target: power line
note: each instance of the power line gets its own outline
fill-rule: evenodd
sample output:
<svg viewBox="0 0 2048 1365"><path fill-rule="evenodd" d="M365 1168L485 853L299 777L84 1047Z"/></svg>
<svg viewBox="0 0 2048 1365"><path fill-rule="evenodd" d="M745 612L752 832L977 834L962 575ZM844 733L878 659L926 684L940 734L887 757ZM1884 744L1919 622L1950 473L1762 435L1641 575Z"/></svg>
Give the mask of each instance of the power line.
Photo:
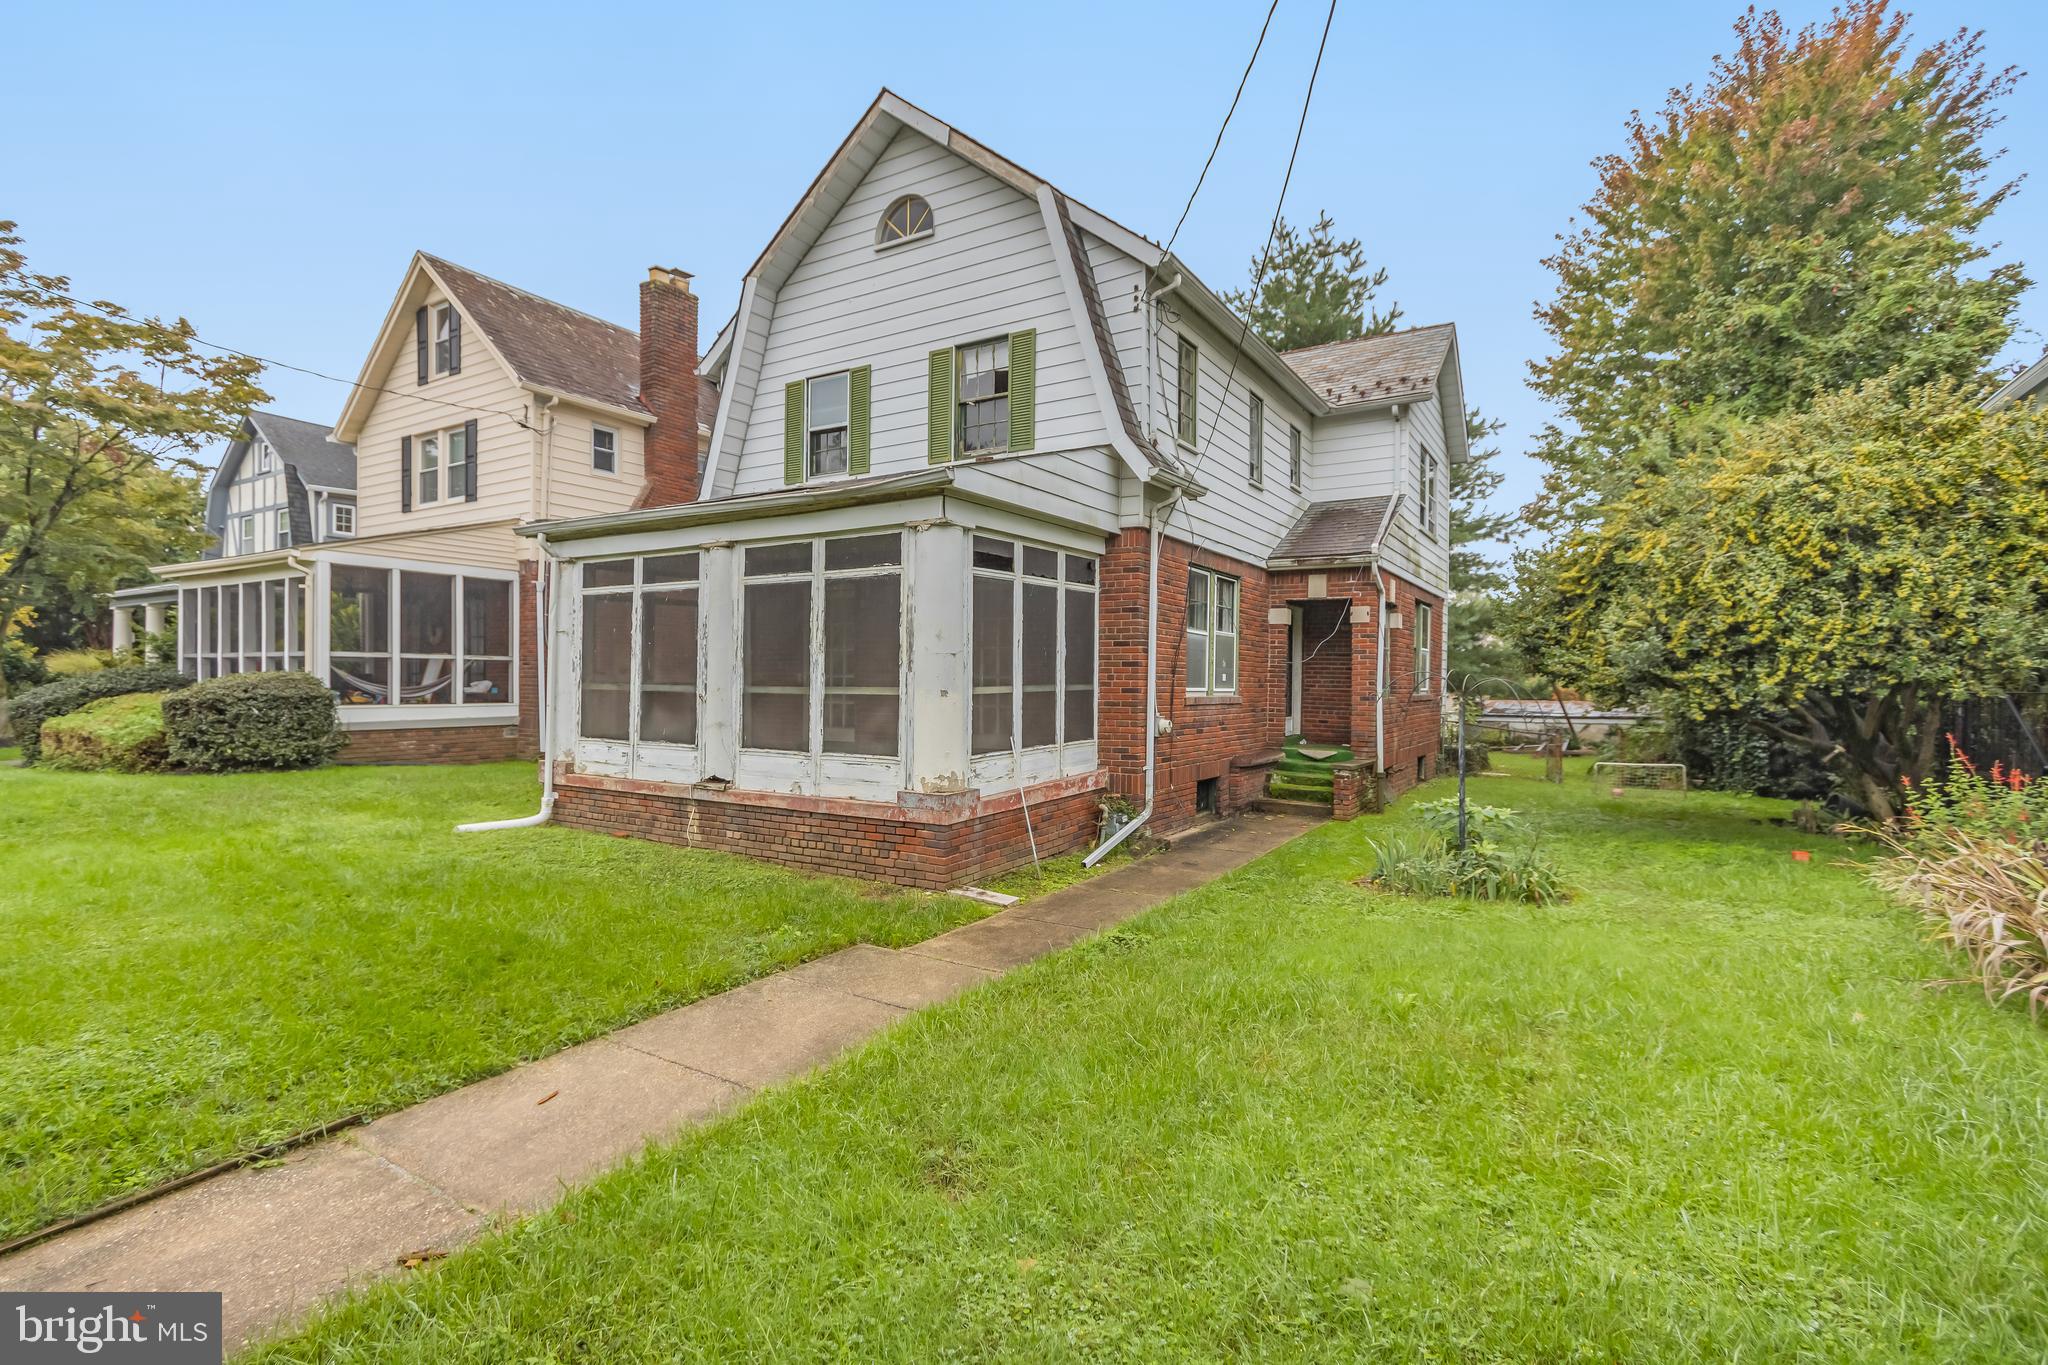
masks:
<svg viewBox="0 0 2048 1365"><path fill-rule="evenodd" d="M1249 329L1249 305L1255 303L1270 263L1274 240L1281 222L1285 202L1301 144L1304 130L1338 0L1331 0L1315 60L1305 94L1295 136L1265 245L1247 297L1248 308L1241 320L1241 328L1224 388L1209 429L1209 441L1213 441L1214 434L1228 402ZM1197 466L1210 446L1206 440L1196 451Z"/></svg>
<svg viewBox="0 0 2048 1365"><path fill-rule="evenodd" d="M391 389L341 377L206 340L192 333L182 333L155 319L137 317L117 307L83 299L46 287L37 287L35 292L98 312L116 320L153 328L167 335L176 336L211 350L256 361L266 366L292 371L362 391L412 398L451 409L507 417L523 428L532 429L524 419L507 411L432 397L412 391Z"/></svg>
<svg viewBox="0 0 2048 1365"><path fill-rule="evenodd" d="M1263 45L1279 0L1272 0L1257 40L1206 160L1177 222L1164 247L1165 253L1170 253L1212 166Z"/></svg>

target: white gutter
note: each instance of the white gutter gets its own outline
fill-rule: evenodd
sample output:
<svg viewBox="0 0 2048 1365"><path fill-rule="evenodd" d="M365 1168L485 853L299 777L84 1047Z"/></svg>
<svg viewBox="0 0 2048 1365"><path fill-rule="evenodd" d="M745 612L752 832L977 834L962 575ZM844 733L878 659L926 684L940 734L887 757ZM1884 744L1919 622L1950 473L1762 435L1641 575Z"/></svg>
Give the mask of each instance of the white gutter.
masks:
<svg viewBox="0 0 2048 1365"><path fill-rule="evenodd" d="M1144 393L1145 409L1144 428L1147 436L1156 447L1159 443L1154 374L1158 365L1156 344L1157 324L1156 312L1159 301L1181 287L1185 276L1177 272L1170 282L1150 294L1142 305L1146 330L1144 357Z"/></svg>
<svg viewBox="0 0 2048 1365"><path fill-rule="evenodd" d="M1387 680L1387 608L1388 586L1376 553L1372 565L1375 580L1379 587L1377 616L1375 700L1375 789L1377 794L1385 774L1384 697Z"/></svg>
<svg viewBox="0 0 2048 1365"><path fill-rule="evenodd" d="M1084 857L1083 867L1093 867L1152 817L1156 801L1156 753L1159 728L1157 678L1158 624L1158 580L1162 531L1177 498L1162 501L1159 513L1148 521L1149 561L1148 583L1147 684L1145 783L1145 804L1137 816Z"/></svg>
<svg viewBox="0 0 2048 1365"><path fill-rule="evenodd" d="M456 833L481 832L538 826L550 822L556 799L554 785L553 724L547 685L550 669L548 645L554 634L557 566L544 532L535 538L542 554L541 566L536 575L536 587L540 597L536 612L536 702L542 767L543 793L539 810L534 815L503 820L467 823L456 826Z"/></svg>

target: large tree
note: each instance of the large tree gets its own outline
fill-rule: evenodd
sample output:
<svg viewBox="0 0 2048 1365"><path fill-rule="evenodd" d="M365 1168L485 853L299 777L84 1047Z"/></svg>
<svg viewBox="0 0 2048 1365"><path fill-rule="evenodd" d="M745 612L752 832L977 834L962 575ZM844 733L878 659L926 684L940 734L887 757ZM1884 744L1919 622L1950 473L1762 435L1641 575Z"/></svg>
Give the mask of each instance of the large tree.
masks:
<svg viewBox="0 0 2048 1365"><path fill-rule="evenodd" d="M2027 283L2018 264L1985 269L1980 230L2015 184L1992 180L1988 137L2017 75L1986 68L1978 34L1967 32L1916 50L1904 15L1882 0L1853 0L1822 23L1790 35L1777 13L1750 11L1736 22L1734 51L1715 59L1704 85L1675 90L1659 112L1627 121L1625 151L1597 159L1598 189L1548 265L1558 278L1554 298L1536 312L1555 349L1532 367L1532 385L1556 406L1562 420L1542 433L1538 454L1550 467L1535 515L1559 527L1623 494L1638 476L1660 473L1659 453L1686 439L1674 430L1703 407L1748 419L1800 408L1823 393L1886 374L1907 385L1978 375L2009 334L2011 310Z"/></svg>
<svg viewBox="0 0 2048 1365"><path fill-rule="evenodd" d="M1924 778L1938 755L1946 700L2026 689L2048 668L2048 410L2024 405L1988 415L1974 402L1978 390L1947 381L1911 390L1875 380L1780 417L1700 431L1697 441L1668 451L1669 476L1646 480L1546 553L1518 565L1517 632L1547 673L1598 695L1646 698L1696 718L1734 715L1822 758L1856 802L1880 820L1897 815L1902 784Z"/></svg>
<svg viewBox="0 0 2048 1365"><path fill-rule="evenodd" d="M1467 414L1468 459L1452 467L1450 485L1450 572L1453 605L1448 618L1449 676L1461 687L1469 678L1474 691L1497 693L1505 688L1526 696L1543 689L1515 647L1503 634L1503 607L1512 582L1501 555L1522 523L1518 516L1496 510L1493 504L1505 477L1495 463L1501 451L1494 439L1506 424L1472 407Z"/></svg>
<svg viewBox="0 0 2048 1365"><path fill-rule="evenodd" d="M193 549L193 484L202 467L196 458L205 447L231 435L248 410L268 397L256 383L262 363L243 356L206 354L188 322L137 317L110 302L73 300L67 277L32 272L13 222L0 221L0 621L18 621L21 609L75 607L81 599L137 579L150 559Z"/></svg>
<svg viewBox="0 0 2048 1365"><path fill-rule="evenodd" d="M1225 294L1226 301L1275 349L1286 350L1390 332L1403 313L1397 302L1381 312L1374 301L1387 280L1387 270L1368 267L1360 239L1337 240L1333 220L1323 212L1305 236L1281 218L1261 273L1261 257L1251 260L1253 286Z"/></svg>

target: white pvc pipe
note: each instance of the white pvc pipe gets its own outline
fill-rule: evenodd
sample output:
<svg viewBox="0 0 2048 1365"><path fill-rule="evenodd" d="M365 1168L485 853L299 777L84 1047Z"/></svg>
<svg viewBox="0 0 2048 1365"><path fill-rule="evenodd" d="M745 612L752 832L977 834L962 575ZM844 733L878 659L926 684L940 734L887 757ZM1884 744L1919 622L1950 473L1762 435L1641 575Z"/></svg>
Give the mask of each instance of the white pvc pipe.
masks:
<svg viewBox="0 0 2048 1365"><path fill-rule="evenodd" d="M554 627L557 567L544 533L536 538L542 557L535 584L540 597L536 612L536 702L543 777L543 793L539 810L532 815L504 820L466 823L455 827L458 833L482 832L539 826L550 821L556 798L554 790L553 721L548 692L550 660L548 649Z"/></svg>
<svg viewBox="0 0 2048 1365"><path fill-rule="evenodd" d="M1158 731L1156 669L1157 659L1158 579L1161 533L1173 501L1162 504L1162 514L1156 520L1148 519L1149 562L1147 656L1147 702L1145 780L1145 804L1137 816L1084 857L1083 867L1093 867L1149 820L1154 811L1156 792L1156 743Z"/></svg>

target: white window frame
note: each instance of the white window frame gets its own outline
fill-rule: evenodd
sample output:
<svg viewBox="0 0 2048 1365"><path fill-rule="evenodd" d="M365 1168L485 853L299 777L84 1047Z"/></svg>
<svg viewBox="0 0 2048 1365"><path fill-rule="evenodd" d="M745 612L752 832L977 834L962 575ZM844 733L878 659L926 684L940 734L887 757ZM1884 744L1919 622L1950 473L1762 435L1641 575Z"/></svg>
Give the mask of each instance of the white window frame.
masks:
<svg viewBox="0 0 2048 1365"><path fill-rule="evenodd" d="M970 459L1007 452L1009 448L1009 405L1011 393L1010 364L1010 334L1006 333L954 346L952 455L954 459ZM970 400L963 398L965 373L964 365L969 352L992 346L1002 347L999 370L1003 377L1002 393L982 399ZM994 444L969 448L966 443L968 426L961 411L971 402L1000 402L1003 406L1002 439Z"/></svg>
<svg viewBox="0 0 2048 1365"><path fill-rule="evenodd" d="M340 537L353 537L355 533L355 524L356 508L354 502L334 501L329 503L329 522L331 534Z"/></svg>
<svg viewBox="0 0 2048 1365"><path fill-rule="evenodd" d="M1186 630L1190 638L1200 634L1206 641L1203 684L1197 687L1192 680L1184 678L1189 696L1234 696L1239 692L1242 674L1241 636L1242 630L1242 582L1235 577L1200 566L1190 566L1190 578L1200 577L1207 582L1205 620L1199 632L1192 620L1187 621ZM1233 682L1227 686L1218 686L1215 681L1218 639L1229 639L1233 663ZM1227 585L1229 590L1231 630L1220 630L1217 624L1222 604L1222 588Z"/></svg>
<svg viewBox="0 0 2048 1365"><path fill-rule="evenodd" d="M583 735L582 691L585 663L579 659L576 690L576 740L585 746L627 746L679 753L693 752L703 743L705 728L706 659L704 650L706 622L705 551L693 547L629 556L606 556L584 562L579 571L577 649L582 650L584 608L592 598L631 597L628 633L627 682L628 735L624 738ZM641 738L644 662L642 655L645 603L648 594L677 593L694 590L697 604L696 676L694 687L697 711L695 743ZM695 574L692 578L649 581L646 573L649 560L685 557L695 558ZM598 586L587 584L590 565L631 562L633 576L623 583Z"/></svg>
<svg viewBox="0 0 2048 1365"><path fill-rule="evenodd" d="M467 479L475 475L474 453L466 450L467 434L465 425L456 425L413 435L414 465L412 473L414 482L412 507L414 511L455 503L467 502ZM451 493L448 475L450 465L449 454L453 439L465 442L466 489L462 494ZM425 446L428 441L436 442L435 472L437 496L430 499L423 496L423 480L426 473Z"/></svg>
<svg viewBox="0 0 2048 1365"><path fill-rule="evenodd" d="M1415 695L1426 695L1432 691L1434 682L1433 647L1434 605L1419 601L1414 604L1414 636L1413 645L1416 680Z"/></svg>
<svg viewBox="0 0 2048 1365"><path fill-rule="evenodd" d="M1289 424L1290 487L1291 491L1300 492L1303 486L1303 435L1298 425Z"/></svg>
<svg viewBox="0 0 2048 1365"><path fill-rule="evenodd" d="M1424 535L1433 540L1437 538L1439 464L1435 450L1423 444L1418 463L1418 511Z"/></svg>
<svg viewBox="0 0 2048 1365"><path fill-rule="evenodd" d="M804 380L804 442L803 457L806 482L816 482L851 477L851 370L842 370L809 377ZM818 409L813 397L814 386L835 380L841 383L844 394L842 421L820 425L816 423L813 415ZM841 432L839 451L846 468L834 471L821 471L816 464L816 436L835 430Z"/></svg>
<svg viewBox="0 0 2048 1365"><path fill-rule="evenodd" d="M1250 487L1261 490L1264 485L1264 442L1266 419L1265 401L1256 392L1248 394L1248 475Z"/></svg>
<svg viewBox="0 0 2048 1365"><path fill-rule="evenodd" d="M1182 333L1177 339L1175 382L1175 440L1190 450L1196 449L1199 436L1199 384L1200 348L1194 338Z"/></svg>
<svg viewBox="0 0 2048 1365"><path fill-rule="evenodd" d="M1012 757L1064 751L1070 744L1094 744L1099 741L1101 720L1100 672L1101 668L1101 556L1074 551L996 530L975 530L968 535L967 560L970 574L967 708L963 718L970 761L978 765ZM1050 744L1030 745L1023 744L1024 659L1024 588L1031 584L1051 587L1055 593L1054 739ZM1007 581L1011 584L1011 654L1010 681L1007 689L975 689L973 678L972 579ZM1068 644L1066 598L1069 591L1089 594L1094 600L1094 668L1090 683L1092 720L1089 737L1069 739L1066 709ZM1010 731L1012 742L1010 748L977 752L973 748L973 697L977 691L1008 690L1011 694ZM1007 543L1013 548L1010 570L975 566L975 541L983 539ZM1045 578L1025 573L1026 550L1054 553L1054 578ZM1082 583L1069 577L1073 560L1091 564L1090 582ZM1021 785L1024 774L1015 774Z"/></svg>
<svg viewBox="0 0 2048 1365"><path fill-rule="evenodd" d="M591 466L594 472L615 477L618 472L618 443L616 430L593 424L591 431ZM609 463L600 463L601 453ZM600 437L605 438L606 445L600 446Z"/></svg>
<svg viewBox="0 0 2048 1365"><path fill-rule="evenodd" d="M251 553L257 550L256 515L252 512L239 514L236 520L237 546L234 553Z"/></svg>
<svg viewBox="0 0 2048 1365"><path fill-rule="evenodd" d="M280 547L289 547L291 543L290 516L289 507L278 507L276 511L275 525L276 537L276 544Z"/></svg>
<svg viewBox="0 0 2048 1365"><path fill-rule="evenodd" d="M807 682L807 750L777 749L744 743L745 659L740 659L739 700L742 711L738 725L742 760L765 758L795 759L808 764L814 782L818 780L824 766L845 763L899 768L908 760L911 650L908 633L909 617L910 544L902 527L884 527L811 536L777 537L736 547L735 575L740 606L737 635L743 654L746 637L747 588L751 585L801 582L810 584L808 633L811 661ZM825 751L825 631L826 585L829 581L895 575L898 583L898 661L896 753L889 755L831 752ZM834 541L854 540L893 535L897 538L897 561L893 564L827 570L827 546ZM808 543L812 552L809 569L787 573L748 573L745 558L747 550Z"/></svg>
<svg viewBox="0 0 2048 1365"><path fill-rule="evenodd" d="M455 687L460 688L464 665L471 657L463 650L465 602L461 580L471 578L508 584L509 655L478 655L472 657L495 661L509 658L508 699L498 702L397 703L393 702L338 705L342 727L389 726L395 720L417 726L488 723L517 719L521 688L522 596L517 572L383 556L321 554L315 561L316 575L311 589L319 595L319 606L309 608L307 640L308 671L329 682L332 675L332 578L335 567L347 567L454 576L453 631ZM395 576L387 588L390 604L389 638L392 675L388 687L399 687L402 600Z"/></svg>
<svg viewBox="0 0 2048 1365"><path fill-rule="evenodd" d="M274 570L264 574L179 588L178 667L188 677L203 679L244 672L306 669L309 643L305 619L305 575ZM240 595L245 585L258 588L257 649L244 648L245 626L238 617L235 640L226 638L222 594ZM207 616L211 615L214 629L213 648L206 648ZM270 589L274 583L283 583L284 591L275 599ZM282 623L274 620L280 601L286 614ZM274 634L282 639L281 649L269 648ZM191 635L185 635L185 621L191 622Z"/></svg>

